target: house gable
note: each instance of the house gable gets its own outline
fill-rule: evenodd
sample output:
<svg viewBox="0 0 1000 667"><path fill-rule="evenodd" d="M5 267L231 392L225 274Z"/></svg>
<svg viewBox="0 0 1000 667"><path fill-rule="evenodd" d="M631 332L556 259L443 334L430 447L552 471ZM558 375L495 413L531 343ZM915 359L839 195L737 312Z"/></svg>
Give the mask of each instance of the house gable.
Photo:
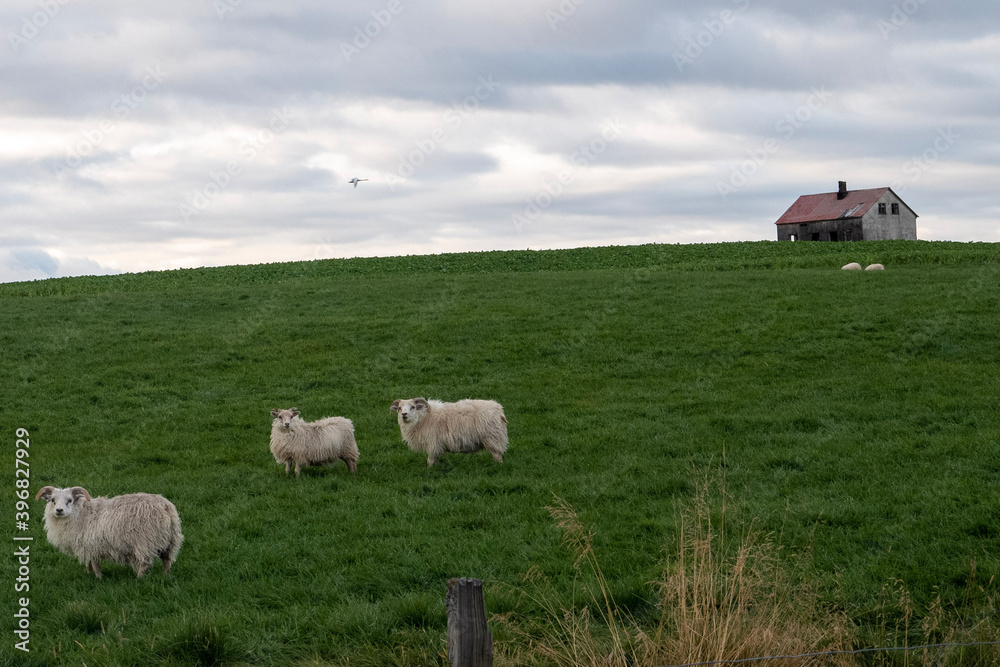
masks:
<svg viewBox="0 0 1000 667"><path fill-rule="evenodd" d="M868 211L862 218L862 232L864 240L889 240L893 239L916 240L916 222L917 214L890 189Z"/></svg>

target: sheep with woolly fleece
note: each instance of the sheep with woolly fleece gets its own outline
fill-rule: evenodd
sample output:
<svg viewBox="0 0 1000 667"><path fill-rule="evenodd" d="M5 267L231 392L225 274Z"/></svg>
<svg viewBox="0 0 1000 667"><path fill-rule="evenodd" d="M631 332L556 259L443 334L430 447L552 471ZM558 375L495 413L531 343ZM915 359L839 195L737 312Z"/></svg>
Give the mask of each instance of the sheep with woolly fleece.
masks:
<svg viewBox="0 0 1000 667"><path fill-rule="evenodd" d="M885 267L881 264L879 263L875 263L870 265L865 268L865 271L873 271L884 270Z"/></svg>
<svg viewBox="0 0 1000 667"><path fill-rule="evenodd" d="M103 559L131 567L140 578L158 557L162 560L164 574L168 573L177 556L183 542L179 517L175 505L159 494L135 493L108 498L94 497L83 487L60 488L46 486L39 490L35 499L45 499L44 525L48 541L62 552L75 557L98 578L103 577L99 565Z"/></svg>
<svg viewBox="0 0 1000 667"><path fill-rule="evenodd" d="M857 262L853 262L843 266L841 270L862 270L862 266Z"/></svg>
<svg viewBox="0 0 1000 667"><path fill-rule="evenodd" d="M473 453L485 448L501 464L508 445L507 421L502 407L499 403L489 400L466 399L451 403L422 398L400 399L393 402L390 410L397 413L397 419L403 440L412 451L426 453L428 466L434 466L442 453Z"/></svg>
<svg viewBox="0 0 1000 667"><path fill-rule="evenodd" d="M356 472L359 451L355 439L352 420L342 417L330 417L307 423L299 417L300 413L296 407L284 410L272 410L270 414L273 418L270 445L270 450L277 462L285 464L286 477L289 473L291 464L295 463L295 476L299 477L301 468L311 465L333 465L338 459L343 460L352 474Z"/></svg>

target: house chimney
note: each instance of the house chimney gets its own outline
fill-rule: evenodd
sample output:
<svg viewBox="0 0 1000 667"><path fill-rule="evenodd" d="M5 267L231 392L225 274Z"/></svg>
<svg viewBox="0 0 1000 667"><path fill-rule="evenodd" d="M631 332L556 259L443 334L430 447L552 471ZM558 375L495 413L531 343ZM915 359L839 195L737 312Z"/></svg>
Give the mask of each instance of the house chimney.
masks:
<svg viewBox="0 0 1000 667"><path fill-rule="evenodd" d="M848 193L846 181L838 181L839 188L837 197L839 201L840 200L845 199Z"/></svg>

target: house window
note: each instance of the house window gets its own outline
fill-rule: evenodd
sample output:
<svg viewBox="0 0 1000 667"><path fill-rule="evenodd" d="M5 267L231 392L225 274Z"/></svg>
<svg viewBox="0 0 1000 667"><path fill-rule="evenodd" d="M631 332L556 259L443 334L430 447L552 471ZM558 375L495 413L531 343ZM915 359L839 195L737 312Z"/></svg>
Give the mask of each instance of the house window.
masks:
<svg viewBox="0 0 1000 667"><path fill-rule="evenodd" d="M899 215L899 205L898 203L894 203L892 204L891 205L891 213L894 215Z"/></svg>
<svg viewBox="0 0 1000 667"><path fill-rule="evenodd" d="M791 234L790 237L790 241L795 242L797 239L797 235L793 234Z"/></svg>
<svg viewBox="0 0 1000 667"><path fill-rule="evenodd" d="M852 239L852 234L851 230L846 230L844 236L844 240L847 241L851 241Z"/></svg>
<svg viewBox="0 0 1000 667"><path fill-rule="evenodd" d="M881 215L886 215L887 212L886 208L887 208L885 203L879 203L878 206L878 214Z"/></svg>
<svg viewBox="0 0 1000 667"><path fill-rule="evenodd" d="M829 240L833 242L839 241L838 240L838 233L835 231L831 231L829 234Z"/></svg>
<svg viewBox="0 0 1000 667"><path fill-rule="evenodd" d="M811 236L811 240L814 241L819 241L820 234L818 233L812 233Z"/></svg>

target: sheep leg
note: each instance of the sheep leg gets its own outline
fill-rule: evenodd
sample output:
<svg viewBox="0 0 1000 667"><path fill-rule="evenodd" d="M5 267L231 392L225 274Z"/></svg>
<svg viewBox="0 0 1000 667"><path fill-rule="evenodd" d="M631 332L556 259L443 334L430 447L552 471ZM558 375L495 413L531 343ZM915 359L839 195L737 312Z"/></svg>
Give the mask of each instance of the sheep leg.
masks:
<svg viewBox="0 0 1000 667"><path fill-rule="evenodd" d="M286 476L288 476L290 472L290 468L291 460L287 460L285 463L285 470Z"/></svg>
<svg viewBox="0 0 1000 667"><path fill-rule="evenodd" d="M495 461L499 463L503 462L504 445L505 443L501 440L498 441L491 437L483 441L482 444L483 448L490 452Z"/></svg>
<svg viewBox="0 0 1000 667"><path fill-rule="evenodd" d="M169 556L170 550L169 548L160 553L159 555L163 563L163 570L164 574L168 574L170 570L172 563Z"/></svg>
<svg viewBox="0 0 1000 667"><path fill-rule="evenodd" d="M345 457L343 459L349 470L349 472L353 474L356 473L356 462L352 459Z"/></svg>
<svg viewBox="0 0 1000 667"><path fill-rule="evenodd" d="M102 578L102 574L100 568L100 560L88 562L87 567L87 571L93 573L98 579Z"/></svg>
<svg viewBox="0 0 1000 667"><path fill-rule="evenodd" d="M300 463L296 462L295 469L295 476L298 478L300 475L301 467Z"/></svg>
<svg viewBox="0 0 1000 667"><path fill-rule="evenodd" d="M151 561L145 560L141 561L137 561L134 566L135 571L137 576L141 578L151 565Z"/></svg>
<svg viewBox="0 0 1000 667"><path fill-rule="evenodd" d="M430 467L434 466L437 462L438 460L438 456L434 454L432 454L428 456L427 466Z"/></svg>

